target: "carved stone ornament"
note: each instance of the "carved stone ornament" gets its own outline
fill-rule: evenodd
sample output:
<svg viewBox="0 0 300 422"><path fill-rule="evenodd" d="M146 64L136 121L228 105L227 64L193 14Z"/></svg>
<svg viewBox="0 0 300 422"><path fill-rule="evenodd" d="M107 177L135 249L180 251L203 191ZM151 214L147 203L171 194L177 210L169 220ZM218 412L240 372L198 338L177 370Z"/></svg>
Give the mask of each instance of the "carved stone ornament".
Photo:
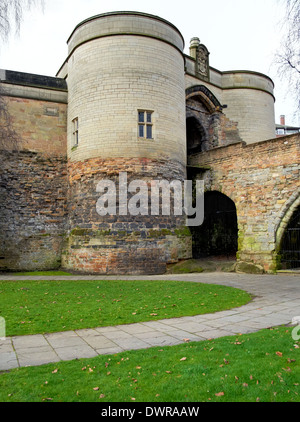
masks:
<svg viewBox="0 0 300 422"><path fill-rule="evenodd" d="M208 78L209 76L209 53L207 49L204 45L199 45L197 51L197 56L196 60L197 66L197 72L200 76Z"/></svg>

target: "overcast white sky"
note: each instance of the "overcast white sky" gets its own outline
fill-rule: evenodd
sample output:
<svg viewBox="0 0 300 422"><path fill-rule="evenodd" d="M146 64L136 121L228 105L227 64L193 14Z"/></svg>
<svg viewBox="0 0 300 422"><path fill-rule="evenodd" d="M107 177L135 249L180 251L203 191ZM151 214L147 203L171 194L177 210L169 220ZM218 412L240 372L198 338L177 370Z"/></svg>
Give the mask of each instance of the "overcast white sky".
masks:
<svg viewBox="0 0 300 422"><path fill-rule="evenodd" d="M279 115L286 114L286 124L300 125L299 116L294 116L293 104L290 100L288 90L277 76L276 66L272 65L276 49L280 46L280 42L282 35L282 27L280 23L284 13L283 3L279 0L189 0L183 1L165 0L45 0L45 10L35 9L25 13L19 38L12 34L7 43L0 45L0 68L53 76L54 77L67 56L67 47L66 42L74 27L84 19L97 14L113 11L137 11L157 15L173 23L181 32L185 40L185 53L189 54L189 42L192 37L199 37L202 43L206 45L210 53L210 65L222 71L231 70L251 70L261 72L271 77L275 84L275 95L277 100L275 105L276 121L279 122Z"/></svg>

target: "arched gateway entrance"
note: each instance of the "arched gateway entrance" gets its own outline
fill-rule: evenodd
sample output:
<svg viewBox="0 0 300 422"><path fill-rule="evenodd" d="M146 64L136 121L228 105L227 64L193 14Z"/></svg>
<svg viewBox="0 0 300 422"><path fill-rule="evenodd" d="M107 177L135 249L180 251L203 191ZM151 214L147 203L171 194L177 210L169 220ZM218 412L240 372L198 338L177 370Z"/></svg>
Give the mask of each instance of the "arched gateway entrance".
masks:
<svg viewBox="0 0 300 422"><path fill-rule="evenodd" d="M190 227L193 241L193 258L197 259L205 257L214 256L230 257L235 258L238 246L238 229L236 208L234 203L228 196L216 191L206 191L204 198L204 221L202 225L198 227ZM221 121L226 118L222 113L222 106L216 97L204 85L197 85L186 90L186 124L187 146L187 157L188 165L200 153L206 154L205 152L224 144L225 140L221 140L220 137L223 132L221 129ZM188 166L188 174L189 178L194 180L204 178L205 169Z"/></svg>
<svg viewBox="0 0 300 422"><path fill-rule="evenodd" d="M193 239L193 258L199 259L200 258L212 256L223 256L235 258L238 246L238 229L236 208L234 202L224 194L216 191L206 192L204 196L204 221L202 225L198 227L190 227Z"/></svg>
<svg viewBox="0 0 300 422"><path fill-rule="evenodd" d="M300 204L294 211L284 232L281 240L279 252L280 264L281 269L293 269L300 268Z"/></svg>

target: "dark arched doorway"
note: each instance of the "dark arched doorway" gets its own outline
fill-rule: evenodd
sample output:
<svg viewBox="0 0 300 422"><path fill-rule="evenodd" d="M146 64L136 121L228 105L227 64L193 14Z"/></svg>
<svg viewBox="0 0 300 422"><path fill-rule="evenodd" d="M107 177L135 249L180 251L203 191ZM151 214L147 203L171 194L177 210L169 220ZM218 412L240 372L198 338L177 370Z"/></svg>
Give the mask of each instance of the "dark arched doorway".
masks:
<svg viewBox="0 0 300 422"><path fill-rule="evenodd" d="M194 117L189 117L186 121L186 130L187 148L187 152L188 156L203 151L203 145L206 140L206 136L205 131L201 123Z"/></svg>
<svg viewBox="0 0 300 422"><path fill-rule="evenodd" d="M235 258L238 247L238 228L236 208L234 202L224 194L216 191L206 192L204 196L204 221L202 225L198 227L190 227L193 238L193 258L197 259L212 256L223 256Z"/></svg>
<svg viewBox="0 0 300 422"><path fill-rule="evenodd" d="M281 269L291 269L300 268L300 204L295 210L285 230L281 241L279 254L281 263Z"/></svg>

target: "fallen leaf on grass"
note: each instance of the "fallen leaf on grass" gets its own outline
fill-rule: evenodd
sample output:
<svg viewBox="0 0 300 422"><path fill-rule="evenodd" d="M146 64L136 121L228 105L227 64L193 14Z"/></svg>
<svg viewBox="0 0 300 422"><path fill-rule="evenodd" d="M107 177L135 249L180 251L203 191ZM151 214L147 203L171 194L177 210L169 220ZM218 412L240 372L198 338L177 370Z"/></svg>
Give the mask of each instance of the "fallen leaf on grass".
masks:
<svg viewBox="0 0 300 422"><path fill-rule="evenodd" d="M92 389L95 391L99 391L99 387L96 387Z"/></svg>
<svg viewBox="0 0 300 422"><path fill-rule="evenodd" d="M223 392L218 392L220 393L216 393L215 396L219 397L224 396L225 393Z"/></svg>
<svg viewBox="0 0 300 422"><path fill-rule="evenodd" d="M276 353L277 356L282 357L282 353L278 351Z"/></svg>
<svg viewBox="0 0 300 422"><path fill-rule="evenodd" d="M180 361L184 361L188 358L184 357L180 359Z"/></svg>
<svg viewBox="0 0 300 422"><path fill-rule="evenodd" d="M56 369L52 371L53 374L58 372L58 369Z"/></svg>

